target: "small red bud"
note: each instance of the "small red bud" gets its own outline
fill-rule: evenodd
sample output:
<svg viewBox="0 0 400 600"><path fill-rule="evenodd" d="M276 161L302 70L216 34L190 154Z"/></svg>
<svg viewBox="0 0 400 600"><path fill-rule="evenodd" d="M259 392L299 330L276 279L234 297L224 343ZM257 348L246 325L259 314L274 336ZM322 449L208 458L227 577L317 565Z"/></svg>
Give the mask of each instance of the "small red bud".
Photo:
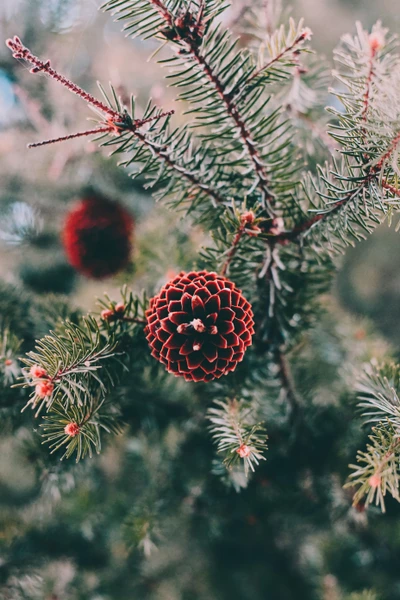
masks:
<svg viewBox="0 0 400 600"><path fill-rule="evenodd" d="M250 224L250 225L253 224L256 218L256 217L253 211L249 210L250 211L247 211L241 215L241 223L245 225Z"/></svg>
<svg viewBox="0 0 400 600"><path fill-rule="evenodd" d="M35 387L35 391L36 395L42 398L46 397L51 395L54 389L54 385L51 381L47 380L43 380L38 383Z"/></svg>
<svg viewBox="0 0 400 600"><path fill-rule="evenodd" d="M382 479L381 475L379 473L375 473L369 478L368 482L371 487L375 489L379 487L381 483Z"/></svg>
<svg viewBox="0 0 400 600"><path fill-rule="evenodd" d="M78 424L74 422L71 422L66 425L64 429L65 434L70 437L74 437L80 433L80 428Z"/></svg>
<svg viewBox="0 0 400 600"><path fill-rule="evenodd" d="M32 378L39 379L41 378L48 377L47 373L45 369L39 365L32 365L30 370L30 374Z"/></svg>
<svg viewBox="0 0 400 600"><path fill-rule="evenodd" d="M115 309L114 309L116 313L123 313L125 310L125 304L121 302L121 303L116 304Z"/></svg>
<svg viewBox="0 0 400 600"><path fill-rule="evenodd" d="M110 309L106 309L101 312L101 317L102 319L107 321L111 320L114 316L114 311Z"/></svg>
<svg viewBox="0 0 400 600"><path fill-rule="evenodd" d="M246 458L250 456L251 452L250 448L247 445L243 444L235 451L239 454L239 456L242 458Z"/></svg>

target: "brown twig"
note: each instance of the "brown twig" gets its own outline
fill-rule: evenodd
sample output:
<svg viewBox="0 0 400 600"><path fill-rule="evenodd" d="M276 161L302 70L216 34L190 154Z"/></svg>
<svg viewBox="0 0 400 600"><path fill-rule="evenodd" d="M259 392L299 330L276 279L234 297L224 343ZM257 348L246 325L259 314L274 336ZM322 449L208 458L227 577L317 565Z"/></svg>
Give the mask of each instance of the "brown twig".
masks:
<svg viewBox="0 0 400 600"><path fill-rule="evenodd" d="M122 317L118 317L118 320L126 322L131 322L139 324L147 324L147 323L146 319L141 319L137 317L128 317L120 316Z"/></svg>
<svg viewBox="0 0 400 600"><path fill-rule="evenodd" d="M260 155L256 145L240 114L236 105L232 99L232 95L227 93L221 80L208 63L200 51L198 41L190 35L186 37L179 32L179 28L174 28L174 20L173 16L161 0L150 0L156 8L161 16L166 20L168 27L173 27L178 38L182 43L186 44L188 51L196 62L203 70L205 74L216 90L221 99L224 103L228 114L230 116L239 132L243 147L247 152L252 162L259 181L258 186L262 193L269 210L270 215L274 216L270 203L274 197L268 186L268 177ZM198 29L201 30L201 23L197 22ZM199 16L203 14L200 8Z"/></svg>
<svg viewBox="0 0 400 600"><path fill-rule="evenodd" d="M241 223L233 240L232 245L229 251L226 259L221 269L220 274L223 276L225 276L232 261L238 249L239 243L241 239L245 232L245 223Z"/></svg>
<svg viewBox="0 0 400 600"><path fill-rule="evenodd" d="M283 49L279 54L264 65L252 74L246 81L244 85L247 85L256 78L262 73L270 68L274 64L283 58L284 56L292 51L295 51L296 46L297 46L301 43L306 40L309 34L309 30L305 30L297 37L291 45Z"/></svg>
<svg viewBox="0 0 400 600"><path fill-rule="evenodd" d="M289 362L282 349L279 349L276 353L276 359L279 370L279 374L281 379L282 385L286 393L286 396L292 411L292 416L297 415L300 409L301 403L302 403L297 391L291 370Z"/></svg>
<svg viewBox="0 0 400 600"><path fill-rule="evenodd" d="M51 67L49 59L45 63L34 55L28 48L24 46L19 38L16 36L12 39L7 39L6 44L13 53L13 57L17 59L23 59L32 65L31 73L37 73L42 72L48 75L52 78L60 83L70 91L78 96L95 108L115 119L119 119L119 113L109 107L56 71Z"/></svg>
<svg viewBox="0 0 400 600"><path fill-rule="evenodd" d="M35 148L51 144L69 140L81 137L85 137L91 135L96 135L100 133L108 133L112 131L112 127L110 126L100 128L94 128L94 129L67 135L60 137L56 138L33 143L30 143L26 146L29 148Z"/></svg>
<svg viewBox="0 0 400 600"><path fill-rule="evenodd" d="M240 114L236 105L233 101L231 95L227 93L217 74L213 70L204 57L200 52L199 48L194 43L189 43L190 51L193 57L202 68L208 79L213 85L222 101L224 102L227 112L235 124L239 132L243 147L244 147L252 162L259 181L258 185L268 206L269 210L270 216L274 216L273 210L270 204L275 197L269 189L269 182L265 167L262 160L256 145Z"/></svg>

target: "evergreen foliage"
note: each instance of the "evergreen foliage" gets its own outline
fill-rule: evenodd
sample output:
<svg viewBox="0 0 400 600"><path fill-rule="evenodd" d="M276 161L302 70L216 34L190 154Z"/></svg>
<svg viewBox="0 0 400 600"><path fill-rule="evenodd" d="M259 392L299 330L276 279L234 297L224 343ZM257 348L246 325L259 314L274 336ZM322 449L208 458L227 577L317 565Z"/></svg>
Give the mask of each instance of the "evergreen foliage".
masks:
<svg viewBox="0 0 400 600"><path fill-rule="evenodd" d="M246 593L242 567L263 545L261 533L247 530L266 513L264 526L274 539L280 526L294 527L297 543L272 547L266 581L275 581L276 564L283 568L275 588L280 598L294 598L285 578L292 578L301 598L318 598L317 585L302 578L292 559L309 545L320 549L336 514L345 515L345 529L374 501L384 511L387 495L399 502L400 452L400 367L385 355L379 368L368 351L353 355L330 322L324 296L346 247L364 239L383 221L392 219L399 207L400 59L397 39L378 23L369 34L358 25L356 36L344 36L335 56L335 107L329 109L329 126L321 109L327 73L310 54L311 30L292 20L266 36L251 18L248 24L249 48L224 26L220 16L226 8L222 0L111 0L103 7L122 23L129 37L154 38L161 46L156 53L185 116L183 124L150 101L140 117L134 96L126 107L112 86L99 101L32 54L17 37L7 42L14 56L31 64L33 73L46 73L93 107L99 119L95 128L59 139L91 135L120 159L120 164L175 210L181 210L191 225L200 225L206 240L195 267L217 272L241 286L254 311L256 336L238 370L216 382L192 385L172 379L151 357L145 338L147 295L158 293L155 288L140 296L124 287L117 302L105 296L99 311L83 316L61 300L55 307L30 306L26 299L7 294L0 324L0 419L10 418L17 429L20 418L12 404L33 408L41 436L26 440L25 454L47 474L36 504L88 477L88 467L57 466L53 457L83 459L103 452L103 434L118 434L105 453L123 443L127 453L115 479L133 475L119 504L125 521L122 534L113 511L110 489L86 488L87 502L97 508L104 502L99 523L90 523L93 539L104 542L104 553L87 559L97 564L117 565L97 597L109 598L107 587L120 580L122 597L151 598L148 588L176 566L163 545L177 524L176 506L186 508L174 541L186 554L183 598L206 598L215 589L215 598L266 598L267 584L259 581L257 594ZM240 546L229 541L241 559L239 596L234 585L219 594L218 581L227 530L227 502L234 518L246 514L246 523L236 521L236 528L244 530ZM44 593L33 572L21 579L20 541L12 539L4 572L5 598L40 597ZM310 510L317 512L316 540L297 523L282 522L273 501L284 497L282 510L288 510L284 489L292 488L298 516L307 518ZM210 516L217 522L208 539L199 536L198 556L189 552L193 520L202 528ZM159 548L162 558L132 582L126 576L142 555L152 558ZM210 551L215 566L196 597L187 574L201 582L201 561ZM315 143L298 144L307 134L318 135L325 163L318 166L306 150ZM31 236L37 217L28 213L20 233L8 226L12 240ZM356 390L369 441L364 451L365 431L353 416L352 396ZM41 532L31 524L23 532L28 555ZM77 542L84 548L83 526L63 541L68 552ZM347 463L357 456L347 483L356 507L351 510L346 490ZM115 558L114 541L126 551L125 564ZM349 598L375 599L375 592L367 590ZM357 589L376 584L363 569L366 580ZM72 517L63 513L57 526L61 529ZM26 351L21 375L17 354ZM360 375L365 358L372 360L364 376ZM105 521L112 532L109 540L101 528ZM257 494L251 497L249 482L259 485ZM307 469L316 455L318 462L313 473ZM342 365L355 362L351 373ZM335 528L339 548L342 531ZM32 330L42 338L33 343ZM242 493L233 498L231 488Z"/></svg>

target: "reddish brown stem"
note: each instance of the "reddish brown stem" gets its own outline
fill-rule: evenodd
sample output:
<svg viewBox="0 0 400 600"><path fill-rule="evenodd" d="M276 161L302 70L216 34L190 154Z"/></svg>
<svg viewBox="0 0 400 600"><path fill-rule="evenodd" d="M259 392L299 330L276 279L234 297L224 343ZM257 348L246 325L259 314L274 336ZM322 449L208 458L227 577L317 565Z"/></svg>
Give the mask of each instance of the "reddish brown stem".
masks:
<svg viewBox="0 0 400 600"><path fill-rule="evenodd" d="M289 47L283 49L278 55L263 66L250 76L245 83L247 85L256 78L263 72L267 70L274 64L280 60L287 54L295 50L296 46L297 46L306 39L306 32L302 32Z"/></svg>
<svg viewBox="0 0 400 600"><path fill-rule="evenodd" d="M173 26L173 21L172 16L168 9L167 8L161 1L162 0L150 0L153 5L155 6L159 13L165 20L169 26Z"/></svg>
<svg viewBox="0 0 400 600"><path fill-rule="evenodd" d="M112 126L107 126L109 127L97 128L73 134L68 134L68 135L56 138L28 144L27 147L30 148L35 148L46 145L69 140L81 137L85 137L91 135L96 135L100 133L108 133L112 131Z"/></svg>
<svg viewBox="0 0 400 600"><path fill-rule="evenodd" d="M376 168L381 168L384 163L390 157L397 147L400 142L400 131L399 131L393 140L385 154L383 155L378 164Z"/></svg>
<svg viewBox="0 0 400 600"><path fill-rule="evenodd" d="M245 231L245 224L242 224L239 228L233 240L233 242L226 259L221 269L220 274L223 276L225 276L232 261L238 249L239 243Z"/></svg>
<svg viewBox="0 0 400 600"><path fill-rule="evenodd" d="M146 319L142 319L135 317L126 317L122 316L117 319L121 321L136 323L139 324L144 324L144 326L147 322Z"/></svg>
<svg viewBox="0 0 400 600"><path fill-rule="evenodd" d="M276 360L279 368L279 372L283 388L285 390L287 399L290 405L292 412L292 418L298 414L301 404L301 400L297 392L295 385L289 362L283 351L284 350L278 350L276 354Z"/></svg>
<svg viewBox="0 0 400 600"><path fill-rule="evenodd" d="M120 115L115 111L78 86L56 71L50 66L50 61L43 62L31 52L28 48L24 46L19 38L16 36L12 39L7 39L6 44L11 50L15 59L23 59L33 66L30 72L37 73L41 72L45 73L91 105L114 119L118 119Z"/></svg>
<svg viewBox="0 0 400 600"><path fill-rule="evenodd" d="M211 197L215 204L216 205L225 203L225 199L215 190L207 185L202 183L196 176L186 170L178 164L160 147L151 143L151 141L147 139L145 135L138 131L132 129L132 132L143 144L148 146L151 150L153 152L163 160L172 168L177 171L183 176L193 183L194 186L199 188Z"/></svg>
<svg viewBox="0 0 400 600"><path fill-rule="evenodd" d="M268 177L260 155L255 143L241 116L237 107L233 101L230 94L226 92L224 87L218 76L214 72L204 57L200 52L198 47L190 41L189 46L191 54L202 69L215 88L222 101L224 102L227 112L234 122L239 132L242 143L248 154L252 162L259 181L259 187L264 197L265 201L269 204L274 197L268 187ZM269 207L270 216L274 216L271 207Z"/></svg>
<svg viewBox="0 0 400 600"><path fill-rule="evenodd" d="M367 115L369 107L369 102L370 98L372 81L374 73L374 59L376 55L377 49L373 46L371 46L371 54L369 64L369 69L366 81L366 87L363 99L362 121L365 123L367 119ZM365 135L365 129L364 132Z"/></svg>

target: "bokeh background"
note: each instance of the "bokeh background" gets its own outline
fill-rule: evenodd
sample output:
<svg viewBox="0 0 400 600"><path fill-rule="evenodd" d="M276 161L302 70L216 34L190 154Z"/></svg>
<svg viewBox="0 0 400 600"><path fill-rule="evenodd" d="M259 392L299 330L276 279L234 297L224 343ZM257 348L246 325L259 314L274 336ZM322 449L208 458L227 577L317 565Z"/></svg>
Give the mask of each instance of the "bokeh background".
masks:
<svg viewBox="0 0 400 600"><path fill-rule="evenodd" d="M53 82L29 74L29 70L11 58L10 53L2 42L0 51L0 279L39 295L52 293L68 295L72 304L84 309L93 309L95 297L106 291L112 296L125 281L128 285L134 276L137 290L145 285L149 277L146 265L152 264L151 282L162 281L189 259L203 240L203 233L180 220L161 206L155 212L152 199L143 189L140 181L134 182L95 144L85 139L28 151L26 143L85 129L90 112L83 103ZM0 41L16 34L41 57L49 57L60 71L97 95L96 80L106 85L110 80L121 96L137 95L139 107L145 108L149 96L167 111L174 106L173 93L167 89L159 66L147 58L156 47L153 43L127 40L109 16L99 12L99 0L0 0ZM60 239L60 233L65 215L75 200L83 196L89 188L119 201L134 215L136 226L134 250L131 263L123 273L107 281L93 282L76 273L66 259ZM385 223L369 240L346 252L333 292L345 311L370 320L377 331L396 347L400 333L400 237L394 222L390 228ZM343 33L353 30L357 19L369 28L378 18L395 33L400 33L400 13L398 0L291 0L291 15L305 18L305 23L314 31L313 46L331 61L332 51ZM3 436L0 440L0 508L28 495L35 479L28 466L20 461L12 439ZM225 18L240 28L240 14L246 0L236 0ZM64 574L67 581L70 575L67 563ZM112 458L108 466L112 472Z"/></svg>

